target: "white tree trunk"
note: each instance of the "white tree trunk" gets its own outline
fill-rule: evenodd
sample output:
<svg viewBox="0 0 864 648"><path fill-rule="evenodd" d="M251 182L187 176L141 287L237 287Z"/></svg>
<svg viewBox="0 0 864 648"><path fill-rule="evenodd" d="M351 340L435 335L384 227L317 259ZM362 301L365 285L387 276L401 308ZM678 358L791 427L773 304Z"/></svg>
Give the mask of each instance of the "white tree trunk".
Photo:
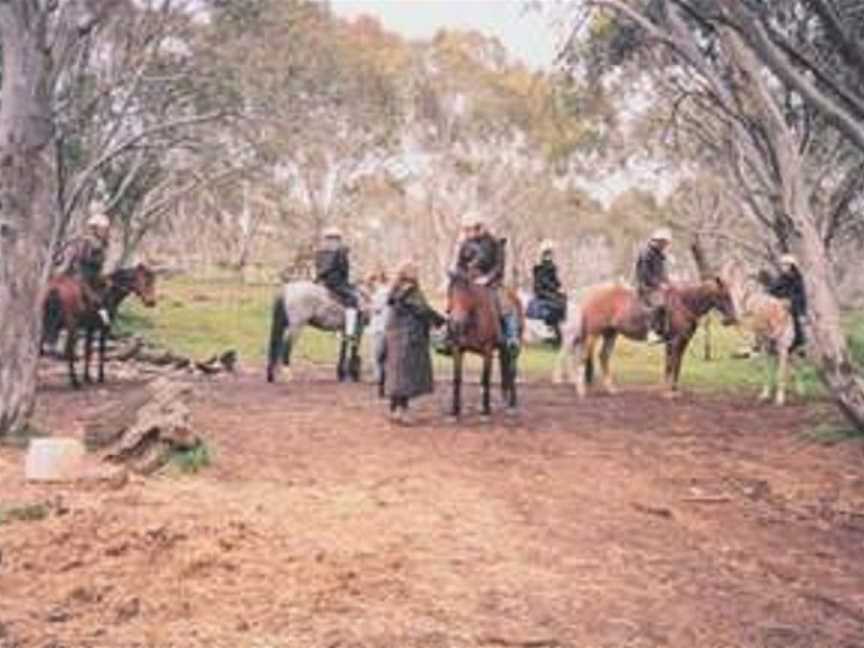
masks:
<svg viewBox="0 0 864 648"><path fill-rule="evenodd" d="M46 54L44 17L27 1L0 3L0 38L3 44L3 83L0 95L0 436L16 431L26 425L35 403L36 373L38 357L38 341L41 334L41 294L48 269L48 257L54 235L55 207L53 199L50 147L52 132L50 102L45 82Z"/></svg>

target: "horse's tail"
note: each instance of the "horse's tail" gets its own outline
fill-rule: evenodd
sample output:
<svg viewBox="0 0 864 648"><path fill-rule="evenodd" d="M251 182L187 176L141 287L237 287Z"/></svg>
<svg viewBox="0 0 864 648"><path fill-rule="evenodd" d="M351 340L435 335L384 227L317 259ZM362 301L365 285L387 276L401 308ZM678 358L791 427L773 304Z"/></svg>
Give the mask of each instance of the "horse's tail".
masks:
<svg viewBox="0 0 864 648"><path fill-rule="evenodd" d="M268 360L268 378L273 374L269 373L277 366L281 359L284 342L284 331L288 327L289 322L284 302L284 297L280 294L274 300L272 310L270 342Z"/></svg>

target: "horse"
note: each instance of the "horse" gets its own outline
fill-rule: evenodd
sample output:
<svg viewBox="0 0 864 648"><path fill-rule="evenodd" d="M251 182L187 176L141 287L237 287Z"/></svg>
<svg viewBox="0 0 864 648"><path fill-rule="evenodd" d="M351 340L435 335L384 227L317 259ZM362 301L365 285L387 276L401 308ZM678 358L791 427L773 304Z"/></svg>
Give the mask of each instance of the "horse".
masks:
<svg viewBox="0 0 864 648"><path fill-rule="evenodd" d="M773 390L775 404L780 406L784 405L790 365L795 366L790 350L795 334L793 317L787 303L783 300L767 294L762 286L753 278L745 275L742 264L736 260L729 260L721 270L721 274L728 283L738 310L744 319L745 325L755 336L756 346L764 351L765 361L763 369L763 387L758 400L765 401L770 400ZM797 370L794 374L798 394L803 393L803 387ZM772 371L772 360L776 360Z"/></svg>
<svg viewBox="0 0 864 648"><path fill-rule="evenodd" d="M641 303L635 291L618 283L591 288L581 303L570 311L563 328L564 341L559 354L558 364L561 368L570 360L572 374L575 378L577 395L585 397L585 384L593 381L593 355L598 338L602 338L602 346L599 354L604 388L611 394L616 391L609 368L610 360L618 334L637 341L645 341L649 331L649 312ZM677 392L683 355L702 317L712 309L718 310L723 317L723 324L728 326L736 322L736 313L733 300L727 285L719 276L699 283L675 285L668 290L667 306L668 338L665 344L665 359L664 382L669 396Z"/></svg>
<svg viewBox="0 0 864 648"><path fill-rule="evenodd" d="M453 272L448 291L449 334L452 344L453 371L451 416L456 420L461 415L462 405L461 391L464 353L468 352L480 355L483 360L481 379L482 387L482 417L487 418L491 415L490 386L493 358L497 350L500 364L502 395L506 404L508 413L515 413L517 405L517 390L516 386L518 347L512 348L502 341L501 324L494 301L495 297L492 289L474 284L464 273ZM519 330L519 344L524 330L524 315L518 297L508 290L507 296L516 312Z"/></svg>
<svg viewBox="0 0 864 648"><path fill-rule="evenodd" d="M104 369L106 342L109 329L98 314L88 305L83 292L80 278L64 274L52 277L47 284L45 301L43 307L43 333L40 345L40 353L44 355L44 346L46 342L54 344L62 328L67 331L64 355L68 363L70 383L76 389L81 387L75 367L75 351L80 327L85 329L84 381L91 384L90 365L94 333L99 332L98 359L98 383L105 383ZM155 273L143 263L133 267L119 269L106 276L106 288L103 295L103 303L109 314L109 319L113 320L120 305L129 294L135 293L146 307L151 308L156 305L155 286Z"/></svg>
<svg viewBox="0 0 864 648"><path fill-rule="evenodd" d="M303 328L308 325L319 330L331 332L344 332L346 308L339 303L323 285L307 280L298 280L284 284L273 301L270 332L270 340L266 376L269 383L275 382L281 364L290 368L292 351ZM357 336L342 336L337 364L337 378L341 383L349 377L355 382L360 380L361 362L359 352L363 326L368 318L369 298L363 289L357 289L360 300L360 319Z"/></svg>

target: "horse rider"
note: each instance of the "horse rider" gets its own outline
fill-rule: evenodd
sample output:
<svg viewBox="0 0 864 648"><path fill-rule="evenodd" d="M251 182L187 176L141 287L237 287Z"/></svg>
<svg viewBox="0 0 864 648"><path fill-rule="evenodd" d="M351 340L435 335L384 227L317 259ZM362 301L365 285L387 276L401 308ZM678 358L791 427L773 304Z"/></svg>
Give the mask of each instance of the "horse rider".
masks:
<svg viewBox="0 0 864 648"><path fill-rule="evenodd" d="M560 322L564 320L566 315L566 294L561 290L562 284L558 276L558 271L554 259L554 252L555 246L553 241L547 239L540 244L540 262L533 266L533 288L535 299L539 300L543 307L544 319L545 323L552 328L555 334L556 345L561 342Z"/></svg>
<svg viewBox="0 0 864 648"><path fill-rule="evenodd" d="M649 311L649 341L656 342L664 341L668 337L667 314L666 304L669 285L666 251L672 240L671 231L664 226L654 231L649 239L640 250L636 264L637 293L642 305Z"/></svg>
<svg viewBox="0 0 864 648"><path fill-rule="evenodd" d="M488 288L493 291L495 306L502 324L504 341L508 346L517 347L519 343L519 326L517 316L507 298L501 293L505 267L505 257L506 239L495 237L488 229L486 221L478 212L469 211L461 218L462 234L456 261L456 270L466 276L474 283Z"/></svg>
<svg viewBox="0 0 864 648"><path fill-rule="evenodd" d="M794 325L794 338L789 351L793 351L802 347L806 343L806 339L803 327L803 321L807 313L807 298L803 278L796 259L792 254L783 254L780 258L780 272L775 278L768 273L766 285L768 291L772 296L788 301Z"/></svg>
<svg viewBox="0 0 864 648"><path fill-rule="evenodd" d="M357 336L359 325L359 300L355 288L349 283L350 269L349 257L350 249L343 243L342 232L338 227L328 227L323 232L321 245L316 251L315 255L316 283L322 283L345 309L345 335L349 337Z"/></svg>
<svg viewBox="0 0 864 648"><path fill-rule="evenodd" d="M108 252L110 223L104 204L99 201L91 206L90 215L85 224L85 232L69 240L55 255L54 262L58 274L74 277L79 280L84 300L89 309L96 312L106 327L111 325L108 311L104 304L103 293L105 287L102 272Z"/></svg>

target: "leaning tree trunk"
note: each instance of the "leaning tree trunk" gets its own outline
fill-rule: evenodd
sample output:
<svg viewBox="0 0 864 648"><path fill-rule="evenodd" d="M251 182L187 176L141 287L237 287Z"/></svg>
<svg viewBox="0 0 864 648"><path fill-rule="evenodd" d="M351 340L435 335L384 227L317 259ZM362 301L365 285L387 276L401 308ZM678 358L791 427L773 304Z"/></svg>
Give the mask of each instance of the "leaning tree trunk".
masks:
<svg viewBox="0 0 864 648"><path fill-rule="evenodd" d="M49 98L46 86L47 61L44 16L28 1L0 2L0 41L3 49L2 86L0 93L0 437L24 426L34 406L39 337L41 333L40 296L45 277L54 221L50 144L53 131Z"/></svg>
<svg viewBox="0 0 864 648"><path fill-rule="evenodd" d="M799 256L803 262L805 282L808 295L810 331L821 378L829 389L834 400L850 421L859 429L864 430L864 380L856 370L849 352L846 337L843 331L830 263L820 237L811 221L803 219L799 226L802 231Z"/></svg>

